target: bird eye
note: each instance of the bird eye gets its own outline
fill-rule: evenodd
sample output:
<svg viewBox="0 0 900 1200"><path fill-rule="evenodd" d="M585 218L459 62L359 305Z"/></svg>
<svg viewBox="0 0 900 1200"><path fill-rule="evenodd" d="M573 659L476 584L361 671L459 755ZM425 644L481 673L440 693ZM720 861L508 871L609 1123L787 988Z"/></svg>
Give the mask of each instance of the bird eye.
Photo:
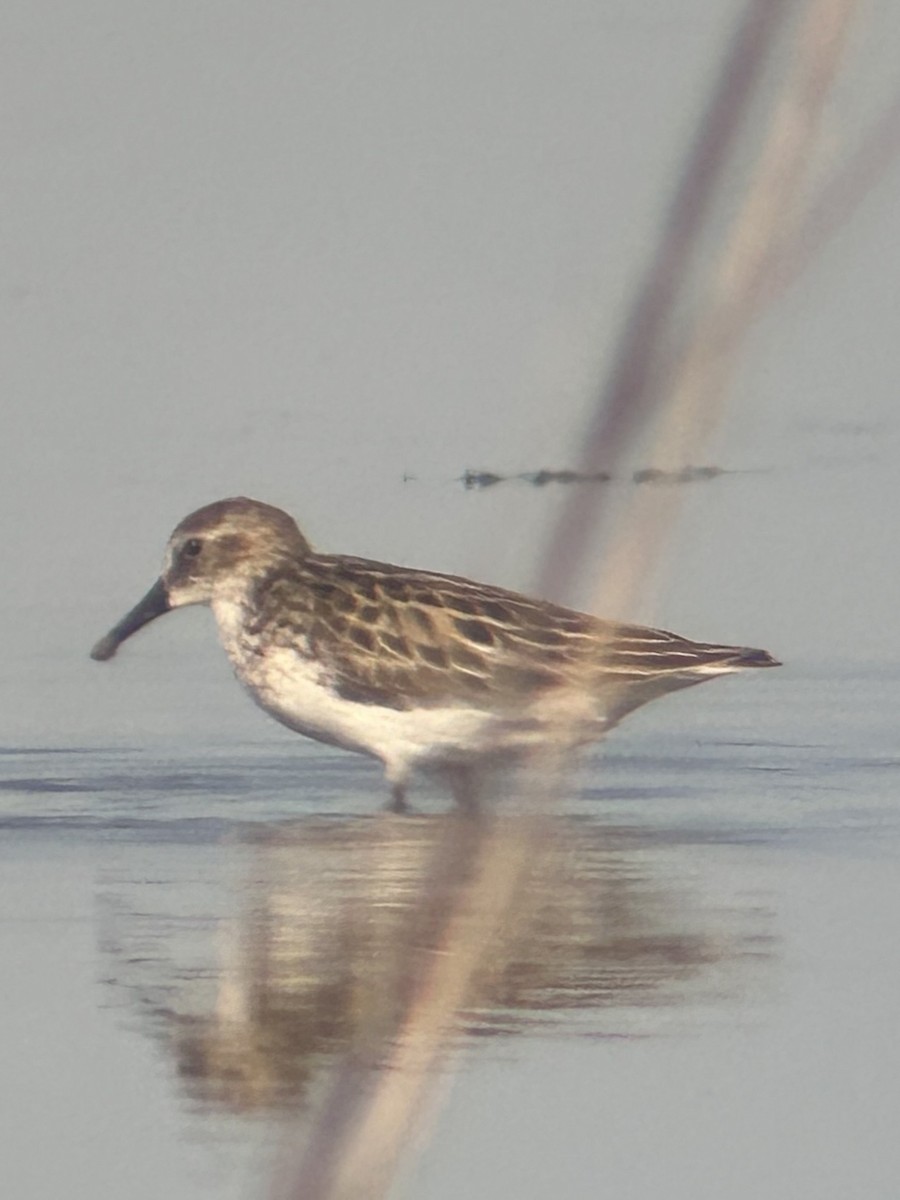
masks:
<svg viewBox="0 0 900 1200"><path fill-rule="evenodd" d="M182 556L190 558L196 558L201 552L203 543L199 538L190 538L184 542L182 549Z"/></svg>

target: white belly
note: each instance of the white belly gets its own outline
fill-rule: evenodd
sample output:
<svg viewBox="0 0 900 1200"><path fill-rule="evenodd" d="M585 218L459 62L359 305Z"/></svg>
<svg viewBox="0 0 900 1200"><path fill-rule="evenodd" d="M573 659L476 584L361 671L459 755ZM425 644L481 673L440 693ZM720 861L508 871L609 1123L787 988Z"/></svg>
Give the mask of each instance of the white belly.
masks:
<svg viewBox="0 0 900 1200"><path fill-rule="evenodd" d="M237 606L220 602L213 605L221 639L238 677L255 701L279 722L310 738L369 755L383 762L390 779L400 781L413 769L428 769L473 760L513 758L549 741L571 745L601 737L606 723L584 696L569 692L550 697L516 713L495 713L474 707L458 706L395 709L350 700L339 696L316 661L292 649L251 646L244 640Z"/></svg>
<svg viewBox="0 0 900 1200"><path fill-rule="evenodd" d="M265 711L293 730L314 739L375 757L384 763L390 775L398 778L412 769L484 755L494 748L493 732L497 722L488 712L464 707L399 710L344 699L325 683L319 666L290 650L272 650L252 660L232 656L238 678Z"/></svg>

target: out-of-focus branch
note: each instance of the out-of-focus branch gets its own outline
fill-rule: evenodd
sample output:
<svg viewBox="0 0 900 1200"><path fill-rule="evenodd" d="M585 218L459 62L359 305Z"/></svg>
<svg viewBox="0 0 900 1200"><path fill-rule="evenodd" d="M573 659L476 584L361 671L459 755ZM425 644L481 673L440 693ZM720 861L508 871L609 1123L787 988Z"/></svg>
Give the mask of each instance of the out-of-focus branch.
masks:
<svg viewBox="0 0 900 1200"><path fill-rule="evenodd" d="M866 130L829 179L822 184L783 245L776 261L770 263L757 296L759 308L764 308L776 299L801 277L835 234L846 225L863 202L872 192L900 154L900 92Z"/></svg>
<svg viewBox="0 0 900 1200"><path fill-rule="evenodd" d="M726 172L771 55L795 6L788 0L749 0L735 31L694 140L690 148L655 251L625 322L613 364L584 438L580 470L606 468L620 463L654 414L664 395L664 371L671 353L674 322ZM572 491L555 526L537 575L537 594L566 599L595 532L603 501L598 495Z"/></svg>
<svg viewBox="0 0 900 1200"><path fill-rule="evenodd" d="M813 0L796 40L791 65L774 109L744 201L733 222L697 318L681 352L672 363L649 458L665 471L699 460L724 411L730 380L764 296L772 295L769 285L785 244L792 236L815 159L825 105L860 5L858 0ZM607 555L595 603L599 611L626 612L644 592L681 508L673 496L645 490L635 493Z"/></svg>
<svg viewBox="0 0 900 1200"><path fill-rule="evenodd" d="M787 0L753 0L744 10L667 217L658 248L624 328L620 348L584 444L583 470L617 466L662 407L666 411L657 431L659 452L673 457L699 445L714 424L752 312L765 292L777 248L784 245L782 222L807 174L824 102L844 45L856 0L813 0L797 37L792 69L776 107L748 193L687 341L675 346L675 321L723 175L771 55L794 8ZM437 947L410 947L406 974L413 980L405 1010L391 1028L362 1032L362 1051L349 1055L332 1078L300 1159L291 1164L278 1200L378 1200L387 1193L408 1148L421 1136L440 1082L435 1070L447 1056L456 1019L472 993L472 982L484 965L485 948L515 910L526 872L542 849L542 820L532 812L516 822L462 821L439 848L430 875L455 880ZM671 526L671 494L659 505L659 490L635 489L638 504L619 538L606 575L607 589L622 604L636 598ZM591 539L598 514L596 492L572 491L539 572L541 593L566 593ZM548 808L557 764L549 765L543 795L534 790L532 809Z"/></svg>

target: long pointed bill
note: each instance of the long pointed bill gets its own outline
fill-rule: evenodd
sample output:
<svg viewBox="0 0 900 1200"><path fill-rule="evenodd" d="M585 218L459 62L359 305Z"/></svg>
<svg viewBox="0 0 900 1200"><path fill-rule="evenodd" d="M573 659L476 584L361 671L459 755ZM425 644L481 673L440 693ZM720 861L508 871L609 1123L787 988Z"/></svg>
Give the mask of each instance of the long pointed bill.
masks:
<svg viewBox="0 0 900 1200"><path fill-rule="evenodd" d="M91 658L98 661L106 661L113 657L121 643L154 619L170 610L171 606L165 585L160 578L137 605L102 638L97 642L91 651Z"/></svg>

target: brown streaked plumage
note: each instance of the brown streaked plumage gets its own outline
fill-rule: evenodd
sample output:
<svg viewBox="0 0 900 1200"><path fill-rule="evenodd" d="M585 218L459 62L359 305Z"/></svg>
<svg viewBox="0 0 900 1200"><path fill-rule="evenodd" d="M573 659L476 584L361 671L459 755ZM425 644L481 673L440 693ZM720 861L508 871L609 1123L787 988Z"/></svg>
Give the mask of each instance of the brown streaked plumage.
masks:
<svg viewBox="0 0 900 1200"><path fill-rule="evenodd" d="M393 807L402 809L409 772L417 767L446 775L460 803L472 802L477 768L492 761L514 759L547 740L572 745L594 740L634 708L662 695L738 669L778 665L767 651L694 642L664 631L608 621L467 579L349 557L315 553L287 513L256 501L238 498L213 503L185 518L171 535L161 577L144 599L93 648L92 657L105 661L139 628L170 608L203 602L213 608L222 641L239 678L260 705L281 722L306 735L379 758L393 786Z"/></svg>

